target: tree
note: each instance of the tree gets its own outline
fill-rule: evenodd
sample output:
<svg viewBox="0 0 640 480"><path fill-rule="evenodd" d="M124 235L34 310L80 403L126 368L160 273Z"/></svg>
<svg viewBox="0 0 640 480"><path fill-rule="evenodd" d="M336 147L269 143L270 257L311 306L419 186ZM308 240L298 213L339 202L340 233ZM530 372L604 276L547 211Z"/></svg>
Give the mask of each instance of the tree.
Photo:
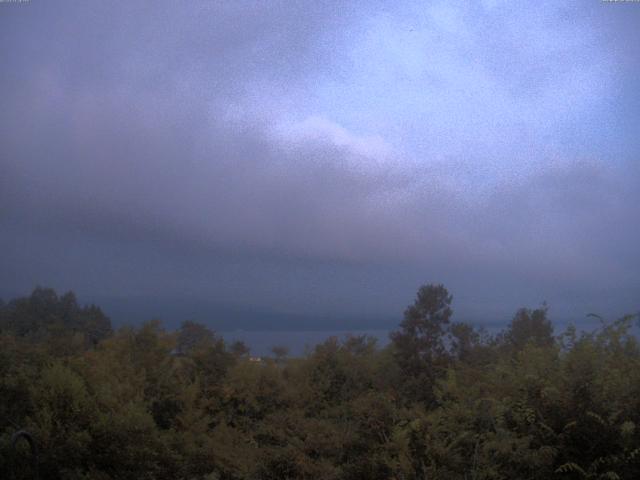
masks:
<svg viewBox="0 0 640 480"><path fill-rule="evenodd" d="M244 357L248 356L250 352L250 348L246 345L245 341L237 340L231 344L230 349L231 353L236 357Z"/></svg>
<svg viewBox="0 0 640 480"><path fill-rule="evenodd" d="M30 296L15 299L0 310L0 326L2 330L27 339L34 342L42 342L46 340L52 351L64 351L68 348L77 348L84 349L95 346L113 333L110 320L99 307L93 305L82 307L78 305L74 292L68 292L59 297L53 289L38 287L33 290Z"/></svg>
<svg viewBox="0 0 640 480"><path fill-rule="evenodd" d="M395 348L395 357L405 377L407 390L407 394L412 398L425 401L429 403L433 401L433 388L435 380L439 377L447 361L447 355L444 339L452 312L450 308L452 297L442 284L436 285L431 284L420 287L415 302L404 311L404 319L400 325L400 330L392 333L390 337Z"/></svg>
<svg viewBox="0 0 640 480"><path fill-rule="evenodd" d="M286 358L289 354L289 348L285 346L280 345L278 346L279 345L272 347L271 351L274 355L277 363L282 363Z"/></svg>
<svg viewBox="0 0 640 480"><path fill-rule="evenodd" d="M179 329L176 348L177 352L182 355L187 355L192 353L196 350L211 346L214 342L214 333L204 325L193 321L184 321Z"/></svg>
<svg viewBox="0 0 640 480"><path fill-rule="evenodd" d="M539 347L547 347L553 345L554 341L553 332L553 324L547 319L548 306L544 303L542 307L534 310L523 308L518 311L511 322L508 328L505 336L508 343L517 350L521 350L527 343L531 343Z"/></svg>
<svg viewBox="0 0 640 480"><path fill-rule="evenodd" d="M353 335L349 334L343 341L343 348L354 355L363 355L372 354L376 349L377 340L375 337L368 335Z"/></svg>
<svg viewBox="0 0 640 480"><path fill-rule="evenodd" d="M475 358L476 354L482 347L482 339L480 333L474 329L472 325L462 322L454 322L450 328L450 337L451 341L450 350L454 357L463 362L468 362Z"/></svg>
<svg viewBox="0 0 640 480"><path fill-rule="evenodd" d="M112 328L110 320L103 312L100 308L94 305L89 306L81 309L78 316L81 323L80 329L85 335L87 341L91 346L95 346L101 341L109 337L112 333Z"/></svg>

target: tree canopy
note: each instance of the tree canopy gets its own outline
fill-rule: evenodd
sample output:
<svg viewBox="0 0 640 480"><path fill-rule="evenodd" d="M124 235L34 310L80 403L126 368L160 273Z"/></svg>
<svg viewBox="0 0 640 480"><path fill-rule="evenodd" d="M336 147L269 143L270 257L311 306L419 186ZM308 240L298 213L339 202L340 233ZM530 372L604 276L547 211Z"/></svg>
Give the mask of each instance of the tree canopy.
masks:
<svg viewBox="0 0 640 480"><path fill-rule="evenodd" d="M388 346L381 348L368 336L331 337L302 357L292 357L284 348L274 347L274 355L255 363L246 353L246 346L231 345L205 325L187 321L175 332L165 330L159 320L112 331L107 317L96 306L81 307L72 293L59 296L52 290L37 288L32 295L0 305L0 479L33 479L34 465L24 441L12 446L12 435L24 429L34 437L39 453L37 467L43 480L92 479L229 480L252 479L487 479L640 479L640 346L634 332L637 317L627 316L587 333L571 327L554 338L547 307L519 310L505 330L493 336L469 324L452 321L452 297L442 285L421 286Z"/></svg>

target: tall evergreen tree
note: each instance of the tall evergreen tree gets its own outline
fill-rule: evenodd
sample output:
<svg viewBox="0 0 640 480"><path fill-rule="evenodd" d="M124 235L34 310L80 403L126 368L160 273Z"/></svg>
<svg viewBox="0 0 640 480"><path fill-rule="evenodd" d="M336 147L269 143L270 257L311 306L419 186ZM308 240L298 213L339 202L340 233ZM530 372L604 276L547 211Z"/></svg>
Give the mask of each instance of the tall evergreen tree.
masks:
<svg viewBox="0 0 640 480"><path fill-rule="evenodd" d="M423 285L418 291L416 299L404 312L404 319L400 324L400 330L391 333L391 339L395 348L395 357L404 375L408 398L425 401L430 405L435 399L433 393L434 384L437 378L441 377L447 365L448 355L444 341L452 314L451 303L453 298L442 284L436 285Z"/></svg>

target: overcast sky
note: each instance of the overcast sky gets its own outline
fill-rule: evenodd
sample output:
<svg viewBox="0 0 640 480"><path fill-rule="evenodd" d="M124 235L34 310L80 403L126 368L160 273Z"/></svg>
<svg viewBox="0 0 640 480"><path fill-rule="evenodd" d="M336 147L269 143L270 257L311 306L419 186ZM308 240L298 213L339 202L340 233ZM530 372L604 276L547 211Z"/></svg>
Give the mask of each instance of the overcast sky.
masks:
<svg viewBox="0 0 640 480"><path fill-rule="evenodd" d="M360 2L285 1L59 2L34 0L24 3L0 3L0 296L26 294L37 284L75 291L83 301L103 301L126 317L126 304L142 315L182 316L215 323L228 309L252 312L243 328L272 328L281 316L315 327L363 324L394 326L421 283L442 282L452 292L457 317L485 322L509 320L517 307L550 303L552 317L579 320L588 312L616 315L640 310L640 4L602 1ZM206 305L197 312L188 305Z"/></svg>

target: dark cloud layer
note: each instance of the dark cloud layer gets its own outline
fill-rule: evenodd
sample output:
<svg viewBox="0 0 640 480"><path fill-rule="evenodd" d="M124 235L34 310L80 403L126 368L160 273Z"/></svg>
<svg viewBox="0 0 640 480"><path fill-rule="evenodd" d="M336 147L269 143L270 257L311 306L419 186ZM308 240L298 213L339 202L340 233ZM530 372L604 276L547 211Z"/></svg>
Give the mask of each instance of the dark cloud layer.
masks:
<svg viewBox="0 0 640 480"><path fill-rule="evenodd" d="M617 314L637 310L640 287L637 215L640 198L637 141L638 93L625 87L639 72L632 19L639 13L542 6L537 21L524 20L513 7L503 10L488 3L481 12L425 2L425 38L433 40L438 30L459 40L459 51L440 53L429 68L413 57L411 44L399 49L402 69L441 75L438 97L420 97L412 85L389 92L400 102L417 99L392 129L373 118L395 119L399 113L382 101L358 105L356 118L344 113L344 92L375 92L395 65L390 64L365 81L359 72L372 58L348 59L370 29L386 42L370 54L384 63L395 48L395 26L416 3L389 10L367 2L346 8L344 2L209 2L100 4L96 2L1 5L0 140L0 293L23 293L38 283L74 289L87 299L103 299L111 305L131 305L131 316L171 311L170 316L236 316L242 325L263 328L297 322L306 327L394 324L420 282L443 281L454 292L459 315L484 321L507 318L517 306L548 300L559 316L579 316L589 311ZM471 124L457 94L466 82L484 86L468 104L488 108ZM574 108L553 107L548 116L558 130L549 130L534 103L563 101L557 86L565 87ZM600 91L597 78L621 89L598 102L589 96ZM426 112L442 125L418 127L401 119L418 118ZM483 25L497 31L476 48L469 42ZM487 129L486 124L503 114L508 121L503 132ZM608 52L599 40L625 38ZM492 92L506 92L496 107L487 99ZM615 66L615 76L600 75L602 66ZM468 70L460 60L477 53ZM597 115L612 124L592 125ZM606 153L609 140L618 159ZM591 41L576 41L586 31Z"/></svg>

